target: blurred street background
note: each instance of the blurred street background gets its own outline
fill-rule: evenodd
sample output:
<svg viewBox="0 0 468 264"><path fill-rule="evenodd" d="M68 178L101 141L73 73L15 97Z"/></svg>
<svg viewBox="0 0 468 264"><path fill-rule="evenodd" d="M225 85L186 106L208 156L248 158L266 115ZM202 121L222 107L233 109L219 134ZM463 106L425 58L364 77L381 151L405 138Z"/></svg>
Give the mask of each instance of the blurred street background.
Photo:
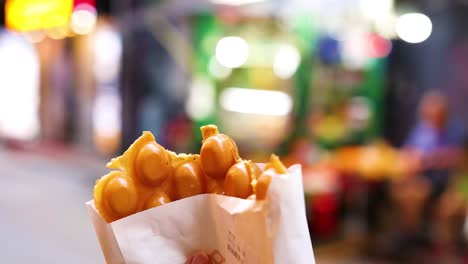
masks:
<svg viewBox="0 0 468 264"><path fill-rule="evenodd" d="M468 1L439 0L112 0L0 0L0 178L3 188L0 194L0 245L3 263L105 263L84 203L91 199L94 181L106 173L105 162L124 151L144 130L150 130L164 147L179 152L198 153L201 145L200 126L212 123L237 141L242 158L263 162L274 152L288 165L299 163L303 166L303 179L308 223L317 263L468 263L468 103Z"/></svg>

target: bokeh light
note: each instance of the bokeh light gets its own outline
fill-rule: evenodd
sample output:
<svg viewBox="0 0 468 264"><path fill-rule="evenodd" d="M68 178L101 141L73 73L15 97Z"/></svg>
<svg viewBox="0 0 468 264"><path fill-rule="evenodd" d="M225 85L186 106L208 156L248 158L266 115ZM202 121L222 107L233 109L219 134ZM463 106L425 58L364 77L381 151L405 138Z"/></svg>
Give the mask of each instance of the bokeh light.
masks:
<svg viewBox="0 0 468 264"><path fill-rule="evenodd" d="M35 137L39 131L39 117L38 113L39 97L39 71L40 67L37 53L33 45L18 34L15 34L4 31L0 31L0 73L0 112L0 134L8 137L27 140Z"/></svg>
<svg viewBox="0 0 468 264"><path fill-rule="evenodd" d="M121 57L122 49L122 45L120 35L117 31L112 28L106 26L98 30L97 30L93 37L94 51L94 57L95 61L94 66L95 75L99 82L109 81L116 77L118 73L119 67L119 62Z"/></svg>
<svg viewBox="0 0 468 264"><path fill-rule="evenodd" d="M37 30L60 27L67 25L73 6L73 0L42 0L38 1L16 0L8 0L6 1L1 1L5 3L5 22L7 27L13 30L26 32L27 31Z"/></svg>
<svg viewBox="0 0 468 264"><path fill-rule="evenodd" d="M382 37L377 34L369 34L368 39L369 53L370 57L378 58L382 58L387 56L390 52L392 48L392 45L390 41Z"/></svg>
<svg viewBox="0 0 468 264"><path fill-rule="evenodd" d="M234 112L254 114L278 116L283 116L289 114L292 108L292 100L290 96L284 92L242 88L230 87L232 88L227 88L221 93L220 100L221 106L226 110Z"/></svg>
<svg viewBox="0 0 468 264"><path fill-rule="evenodd" d="M81 4L76 6L71 16L70 24L71 28L76 34L83 35L88 34L92 32L96 24L97 18L96 8L88 4Z"/></svg>
<svg viewBox="0 0 468 264"><path fill-rule="evenodd" d="M360 0L359 3L360 11L362 12L363 16L369 19L376 19L389 13L393 8L393 0Z"/></svg>
<svg viewBox="0 0 468 264"><path fill-rule="evenodd" d="M244 39L240 37L231 36L229 37L225 37L219 40L216 46L216 57L221 65L230 68L236 68L241 66L246 63L249 55L249 48L248 44Z"/></svg>
<svg viewBox="0 0 468 264"><path fill-rule="evenodd" d="M396 26L396 32L401 39L409 43L419 43L424 41L431 35L432 29L432 23L430 19L426 15L419 13L409 13L400 16L397 21Z"/></svg>
<svg viewBox="0 0 468 264"><path fill-rule="evenodd" d="M276 76L283 79L287 79L293 76L297 69L299 65L301 59L300 54L297 48L291 45L287 44L281 44L277 50L273 60L273 71Z"/></svg>

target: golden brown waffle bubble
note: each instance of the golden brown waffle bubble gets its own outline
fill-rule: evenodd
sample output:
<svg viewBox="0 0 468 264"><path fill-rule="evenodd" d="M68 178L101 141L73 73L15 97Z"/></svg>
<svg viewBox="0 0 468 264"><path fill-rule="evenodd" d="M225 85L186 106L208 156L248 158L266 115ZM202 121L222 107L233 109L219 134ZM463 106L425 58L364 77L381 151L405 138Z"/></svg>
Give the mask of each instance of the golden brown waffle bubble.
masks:
<svg viewBox="0 0 468 264"><path fill-rule="evenodd" d="M172 167L170 154L161 146L155 142L151 142L143 146L138 152L135 158L135 172L140 181L146 185L151 186L156 186L160 184L169 177L172 173Z"/></svg>
<svg viewBox="0 0 468 264"><path fill-rule="evenodd" d="M94 199L96 208L102 217L108 222L130 215L138 211L138 199L139 197L137 188L132 178L131 178L122 171L112 171L97 181L94 190Z"/></svg>
<svg viewBox="0 0 468 264"><path fill-rule="evenodd" d="M228 136L223 134L219 134L217 127L213 125L210 125L201 127L203 142L200 152L201 160L205 173L210 177L217 179L223 179L230 167L236 163L238 159L240 159L237 147L234 141Z"/></svg>
<svg viewBox="0 0 468 264"><path fill-rule="evenodd" d="M224 190L226 195L245 199L249 197L253 192L251 182L255 179L260 175L261 171L256 164L250 161L242 160L232 166L228 171L225 178L224 186Z"/></svg>
<svg viewBox="0 0 468 264"><path fill-rule="evenodd" d="M202 171L200 162L197 160L193 160L180 165L175 169L173 183L174 181L174 189L176 198L180 199L204 193L204 189L205 189L203 180L204 176L203 177L204 172Z"/></svg>

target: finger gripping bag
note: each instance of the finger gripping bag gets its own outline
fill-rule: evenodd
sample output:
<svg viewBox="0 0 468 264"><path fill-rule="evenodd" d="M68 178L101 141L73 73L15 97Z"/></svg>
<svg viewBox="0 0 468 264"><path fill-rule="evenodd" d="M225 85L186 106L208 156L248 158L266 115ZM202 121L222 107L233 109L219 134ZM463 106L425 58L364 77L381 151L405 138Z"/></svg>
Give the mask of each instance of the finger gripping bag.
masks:
<svg viewBox="0 0 468 264"><path fill-rule="evenodd" d="M134 214L107 224L97 212L92 201L87 202L87 207L104 256L107 263L158 263L165 264L184 263L191 254L201 250L210 255L213 263L281 263L314 264L315 262L305 214L301 167L296 164L288 169L290 174L273 177L268 192L268 197L265 201L243 199L214 194L203 194L179 200Z"/></svg>

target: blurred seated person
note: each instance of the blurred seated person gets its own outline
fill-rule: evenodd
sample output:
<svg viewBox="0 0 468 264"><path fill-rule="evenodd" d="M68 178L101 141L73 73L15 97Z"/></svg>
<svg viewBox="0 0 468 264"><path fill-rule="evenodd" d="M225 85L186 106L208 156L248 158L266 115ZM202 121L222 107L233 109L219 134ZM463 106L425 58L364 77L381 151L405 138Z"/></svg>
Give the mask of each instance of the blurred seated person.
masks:
<svg viewBox="0 0 468 264"><path fill-rule="evenodd" d="M448 121L447 104L445 97L437 91L430 91L424 95L420 104L419 113L419 119L416 125L412 130L406 142L404 150L406 153L410 153L414 162L413 167L415 173L421 173L429 182L432 188L431 195L431 199L437 199L447 187L449 180L450 170L455 167L459 160L460 154L459 145L461 144L462 136L461 129L456 126L449 125Z"/></svg>
<svg viewBox="0 0 468 264"><path fill-rule="evenodd" d="M419 106L419 117L406 142L401 154L409 165L405 175L394 181L391 187L391 194L396 210L398 224L396 227L400 229L398 241L399 248L398 253L403 254L405 249L407 254L417 254L418 248L427 246L428 239L432 240L428 236L433 227L429 227L445 217L438 217L438 204L446 204L447 199L441 198L449 185L451 172L455 167L461 157L459 147L462 139L461 130L457 127L453 127L448 121L448 112L446 98L436 91L430 91L423 96ZM440 240L440 232L436 231L436 240Z"/></svg>

